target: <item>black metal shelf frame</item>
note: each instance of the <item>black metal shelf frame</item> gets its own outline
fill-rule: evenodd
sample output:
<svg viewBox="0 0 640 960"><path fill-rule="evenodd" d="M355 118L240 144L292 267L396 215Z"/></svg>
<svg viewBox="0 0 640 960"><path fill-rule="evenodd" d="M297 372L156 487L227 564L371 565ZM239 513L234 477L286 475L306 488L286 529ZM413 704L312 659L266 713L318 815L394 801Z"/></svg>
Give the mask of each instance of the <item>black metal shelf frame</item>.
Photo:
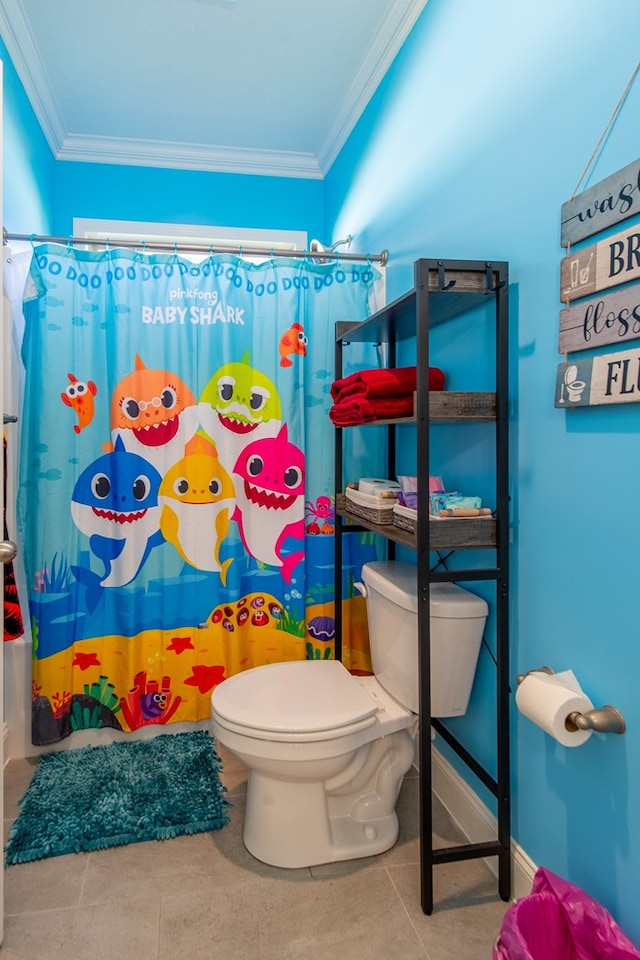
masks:
<svg viewBox="0 0 640 960"><path fill-rule="evenodd" d="M433 521L429 521L428 483L418 483L418 511L415 537L366 523L359 528L373 530L387 538L389 558L394 558L396 542L417 550L420 712L419 731L421 871L421 901L424 914L431 914L434 906L433 867L441 862L498 856L498 893L504 901L511 897L510 808L509 655L509 515L508 264L503 262L420 259L414 263L414 289L360 323L336 322L335 379L343 376L343 348L351 342L384 343L388 345L388 365L395 366L397 341L415 339L417 372L416 424L417 477L428 478L430 470L430 403L428 385L430 330L492 299L495 306L495 376L496 384L495 455L496 509L495 566L465 570L430 570ZM496 776L490 774L440 720L430 716L430 582L495 580L496 666L495 703L496 721ZM431 726L497 800L497 840L480 843L465 843L452 847L433 849L432 838ZM343 532L359 529L352 520L336 509L335 540L335 657L342 658ZM335 496L344 491L343 428L335 428ZM396 446L395 425L389 424L388 429L387 477L396 476Z"/></svg>

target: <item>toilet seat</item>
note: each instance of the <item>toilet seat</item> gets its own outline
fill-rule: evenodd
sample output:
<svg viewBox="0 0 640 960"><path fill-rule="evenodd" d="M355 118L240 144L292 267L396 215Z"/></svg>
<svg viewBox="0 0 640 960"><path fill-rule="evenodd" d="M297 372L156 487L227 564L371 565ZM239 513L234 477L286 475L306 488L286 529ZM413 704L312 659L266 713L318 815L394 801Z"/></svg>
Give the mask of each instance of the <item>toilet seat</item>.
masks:
<svg viewBox="0 0 640 960"><path fill-rule="evenodd" d="M280 742L290 744L304 744L316 742L327 742L353 734L373 726L376 722L375 716L341 727L335 727L328 730L321 730L312 732L280 733L273 731L268 731L253 727L247 727L216 715L215 720L218 726L232 733L273 743Z"/></svg>
<svg viewBox="0 0 640 960"><path fill-rule="evenodd" d="M291 742L310 742L337 738L366 729L376 723L379 704L339 661L295 661L260 666L228 678L215 689L212 698L212 708L217 722L228 730L258 739Z"/></svg>

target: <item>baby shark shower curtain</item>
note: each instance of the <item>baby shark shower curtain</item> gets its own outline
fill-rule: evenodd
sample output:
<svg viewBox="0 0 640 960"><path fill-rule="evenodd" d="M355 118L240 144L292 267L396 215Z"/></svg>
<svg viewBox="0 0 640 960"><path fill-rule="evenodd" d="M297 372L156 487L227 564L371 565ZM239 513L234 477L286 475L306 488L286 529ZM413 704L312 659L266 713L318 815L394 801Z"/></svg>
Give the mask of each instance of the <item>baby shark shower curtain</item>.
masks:
<svg viewBox="0 0 640 960"><path fill-rule="evenodd" d="M275 259L256 265L229 255L213 255L199 264L181 257L113 249L95 253L52 243L35 247L25 295L25 379L18 514L27 578L33 651L32 742L51 744L80 729L104 727L130 732L146 725L208 719L212 688L233 673L268 662L333 656L333 431L328 416L333 368L335 320L359 320L369 314L377 272L368 264ZM356 534L346 538L347 603L351 608L346 664L356 672L369 672L364 606L349 587L373 547Z"/></svg>

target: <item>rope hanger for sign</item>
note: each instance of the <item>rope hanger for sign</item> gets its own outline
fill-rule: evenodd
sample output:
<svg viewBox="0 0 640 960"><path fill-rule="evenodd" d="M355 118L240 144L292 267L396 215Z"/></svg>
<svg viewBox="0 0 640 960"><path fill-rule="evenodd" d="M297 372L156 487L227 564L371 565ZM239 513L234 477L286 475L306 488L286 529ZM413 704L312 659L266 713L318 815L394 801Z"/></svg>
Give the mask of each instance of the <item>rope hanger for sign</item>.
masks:
<svg viewBox="0 0 640 960"><path fill-rule="evenodd" d="M640 60L635 66L623 92L620 97L592 153L569 200L569 204L574 200L587 174L591 169L604 141L611 130L629 92L640 70ZM566 350L564 353L564 366L568 366L568 354ZM571 255L571 243L567 242L567 257ZM564 305L568 310L570 306L568 299Z"/></svg>
<svg viewBox="0 0 640 960"><path fill-rule="evenodd" d="M570 203L574 199L587 173L590 169L607 135L611 129L633 84L637 75L640 70L640 61L638 61L626 86L607 123L597 144L592 153L576 186L570 199Z"/></svg>

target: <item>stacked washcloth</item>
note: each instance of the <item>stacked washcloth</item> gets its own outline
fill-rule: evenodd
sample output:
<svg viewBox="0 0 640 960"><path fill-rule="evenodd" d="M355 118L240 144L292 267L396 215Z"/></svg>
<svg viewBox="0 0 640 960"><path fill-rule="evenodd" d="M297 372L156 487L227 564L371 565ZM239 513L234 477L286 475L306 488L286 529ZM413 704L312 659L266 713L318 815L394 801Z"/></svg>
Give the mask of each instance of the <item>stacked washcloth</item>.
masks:
<svg viewBox="0 0 640 960"><path fill-rule="evenodd" d="M348 426L383 419L410 416L413 412L413 396L417 386L417 368L413 367L365 370L335 381L330 390L334 404L329 412L330 419L336 426ZM429 390L443 390L445 378L443 371L438 368L429 368Z"/></svg>

